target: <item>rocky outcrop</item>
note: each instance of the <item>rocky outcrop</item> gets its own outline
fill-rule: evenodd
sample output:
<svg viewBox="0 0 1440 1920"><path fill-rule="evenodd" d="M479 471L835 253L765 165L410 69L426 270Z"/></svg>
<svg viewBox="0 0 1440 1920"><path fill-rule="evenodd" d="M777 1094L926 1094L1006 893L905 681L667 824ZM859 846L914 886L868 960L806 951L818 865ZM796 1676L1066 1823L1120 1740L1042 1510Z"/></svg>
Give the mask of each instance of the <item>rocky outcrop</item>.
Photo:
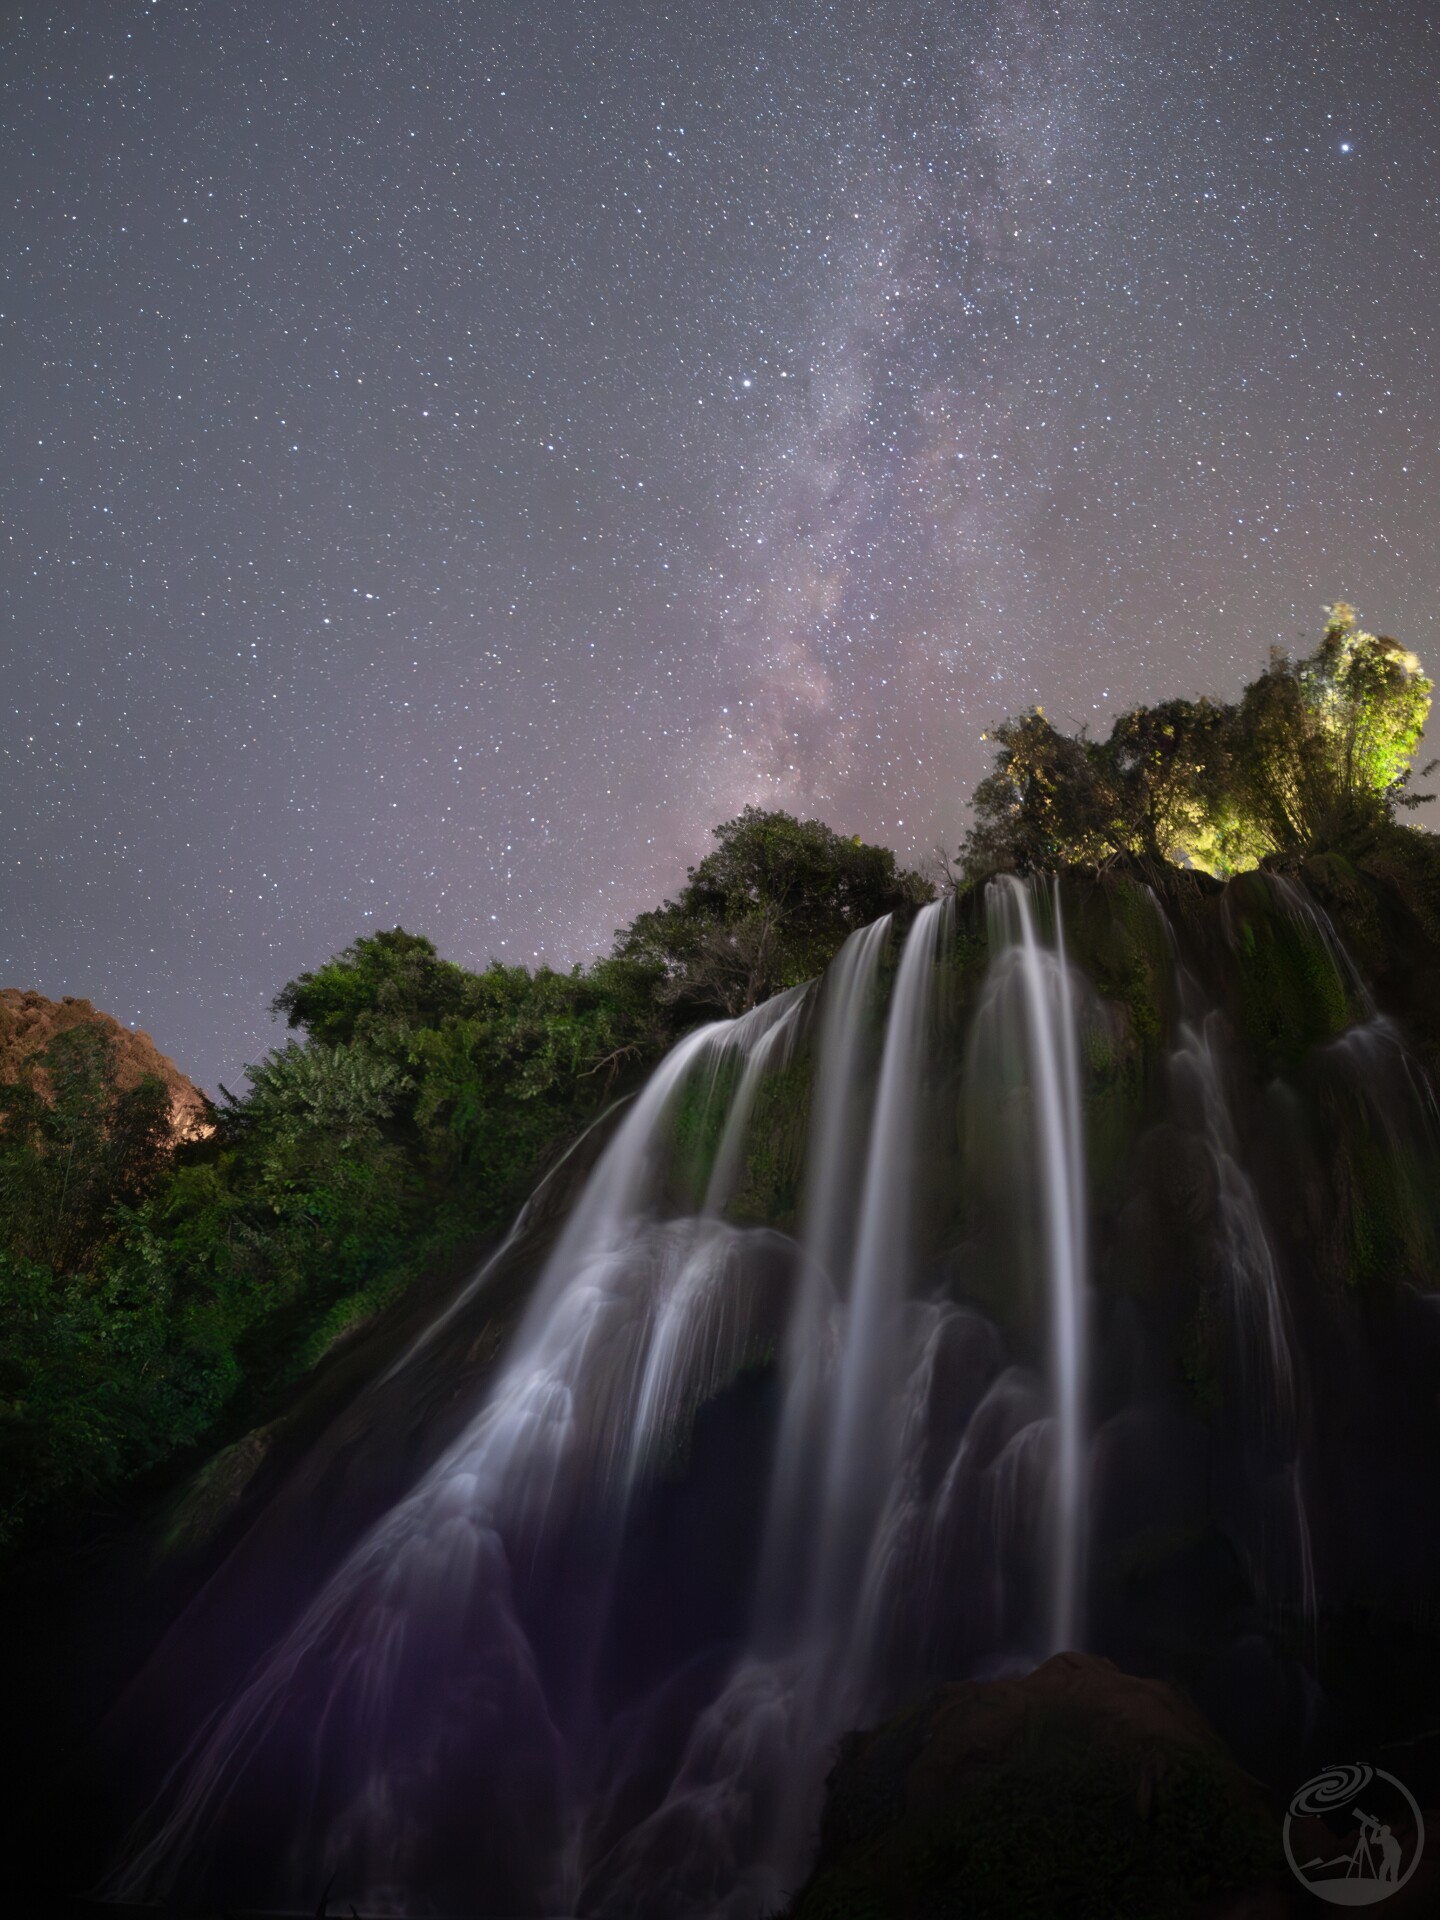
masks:
<svg viewBox="0 0 1440 1920"><path fill-rule="evenodd" d="M112 1044L119 1088L129 1089L149 1075L160 1079L169 1093L172 1126L176 1140L199 1137L210 1130L209 1108L204 1095L155 1044L147 1033L127 1027L83 998L67 996L57 1002L35 992L8 988L0 990L0 1084L14 1080L26 1060L41 1053L61 1033L82 1025L96 1026Z"/></svg>

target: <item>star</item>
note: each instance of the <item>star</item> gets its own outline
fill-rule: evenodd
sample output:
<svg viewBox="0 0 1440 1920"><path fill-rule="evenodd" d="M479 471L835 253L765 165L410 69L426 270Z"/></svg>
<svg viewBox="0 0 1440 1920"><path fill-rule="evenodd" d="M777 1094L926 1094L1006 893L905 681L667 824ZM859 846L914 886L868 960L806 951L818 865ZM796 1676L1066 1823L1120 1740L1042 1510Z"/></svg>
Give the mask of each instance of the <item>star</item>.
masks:
<svg viewBox="0 0 1440 1920"><path fill-rule="evenodd" d="M795 0L781 62L742 54L725 9L683 9L660 35L618 0L478 22L443 0L387 9L270 9L238 0L219 39L193 9L25 9L0 72L14 456L0 475L10 647L0 721L0 981L144 1010L157 1042L204 1085L230 1084L277 1039L266 1009L277 988L375 924L403 924L475 967L501 948L568 965L606 951L617 926L673 893L719 823L751 803L786 807L922 860L963 833L993 722L1036 703L1092 721L1180 690L1231 698L1277 645L1313 640L1323 604L1346 598L1437 665L1440 320L1417 262L1432 248L1434 33L1423 8L1344 10L1192 0L1180 59L1174 5L956 8ZM1372 152L1342 193L1321 157L1360 157L1340 115L1387 129L1382 193ZM1342 263L1346 298L1316 294Z"/></svg>

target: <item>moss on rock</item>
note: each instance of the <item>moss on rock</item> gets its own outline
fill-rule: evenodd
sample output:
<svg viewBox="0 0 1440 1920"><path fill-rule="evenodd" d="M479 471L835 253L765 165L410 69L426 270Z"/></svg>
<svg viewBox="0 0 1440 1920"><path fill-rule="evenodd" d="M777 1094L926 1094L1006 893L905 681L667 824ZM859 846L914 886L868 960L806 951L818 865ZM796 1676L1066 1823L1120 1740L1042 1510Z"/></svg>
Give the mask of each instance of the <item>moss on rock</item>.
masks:
<svg viewBox="0 0 1440 1920"><path fill-rule="evenodd" d="M1349 989L1317 919L1289 907L1273 889L1267 874L1247 874L1231 882L1227 897L1236 958L1235 982L1242 1025L1266 1073L1292 1069L1314 1045L1337 1036L1351 1023L1355 1013Z"/></svg>

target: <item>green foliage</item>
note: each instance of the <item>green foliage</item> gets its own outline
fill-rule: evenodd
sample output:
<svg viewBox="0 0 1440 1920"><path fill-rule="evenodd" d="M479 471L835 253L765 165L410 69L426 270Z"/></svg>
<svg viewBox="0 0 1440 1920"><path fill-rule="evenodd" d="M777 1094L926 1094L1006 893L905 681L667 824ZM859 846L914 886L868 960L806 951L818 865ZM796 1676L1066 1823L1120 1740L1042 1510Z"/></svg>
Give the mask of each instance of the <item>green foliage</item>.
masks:
<svg viewBox="0 0 1440 1920"><path fill-rule="evenodd" d="M1350 1024L1354 1012L1346 983L1318 922L1306 914L1284 910L1259 876L1238 881L1226 898L1240 961L1237 973L1240 1007L1246 1033L1259 1058L1271 1071L1294 1067L1313 1045L1336 1036Z"/></svg>
<svg viewBox="0 0 1440 1920"><path fill-rule="evenodd" d="M13 1238L0 1239L0 1544L9 1544L33 1508L49 1504L69 1511L98 1489L139 1471L170 1451L199 1437L214 1420L232 1387L233 1363L193 1303L177 1296L172 1274L143 1234L129 1235L135 1217L117 1205L103 1256L94 1272L70 1273L17 1254Z"/></svg>
<svg viewBox="0 0 1440 1920"><path fill-rule="evenodd" d="M1236 722L1235 783L1239 802L1274 849L1311 845L1336 837L1351 824L1376 821L1401 795L1429 710L1432 683L1420 671L1418 660L1392 639L1360 631L1353 607L1333 606L1318 650L1298 663L1280 654L1242 696Z"/></svg>
<svg viewBox="0 0 1440 1920"><path fill-rule="evenodd" d="M431 941L397 928L361 938L317 970L301 974L277 993L271 1010L284 1015L290 1028L302 1027L311 1038L328 1042L350 1041L359 1033L372 1036L390 1026L432 1025L464 1008L469 977L461 967L440 960Z"/></svg>
<svg viewBox="0 0 1440 1920"><path fill-rule="evenodd" d="M282 1154L300 1140L324 1140L343 1155L380 1137L383 1123L391 1118L400 1094L410 1085L409 1078L393 1062L357 1043L341 1042L323 1049L290 1044L250 1070L251 1094L237 1114L238 1122L264 1140L267 1156Z"/></svg>
<svg viewBox="0 0 1440 1920"><path fill-rule="evenodd" d="M89 1271L106 1236L112 1207L137 1198L165 1159L170 1128L169 1099L163 1083L152 1075L126 1091L117 1086L115 1046L98 1026L81 1026L59 1033L43 1052L26 1061L17 1082L0 1086L0 1219L6 1244L16 1258L58 1270Z"/></svg>
<svg viewBox="0 0 1440 1920"><path fill-rule="evenodd" d="M1047 871L1071 864L1097 864L1121 850L1108 832L1110 810L1100 783L1096 756L1087 740L1058 733L1039 707L1019 718L1003 722L991 733L998 749L995 768L977 786L972 802L975 820L960 854L965 877L977 881L997 871Z"/></svg>
<svg viewBox="0 0 1440 1920"><path fill-rule="evenodd" d="M634 923L609 957L566 973L492 963L479 973L440 959L430 941L399 928L368 935L282 988L273 1007L299 1035L249 1070L249 1091L223 1103L212 1136L171 1149L166 1094L158 1081L122 1092L101 1030L81 1027L60 1036L13 1086L0 1088L0 1538L11 1536L37 1505L67 1510L212 1432L223 1416L238 1422L457 1245L500 1227L541 1169L699 1017L734 1009L821 971L848 933L885 910L910 907L929 891L885 850L842 839L817 823L752 811L723 826L678 901ZM703 1183L713 1159L718 1110L676 1116L695 1136L694 1179Z"/></svg>
<svg viewBox="0 0 1440 1920"><path fill-rule="evenodd" d="M689 874L679 898L640 916L620 934L617 955L654 973L661 998L682 1009L738 1015L777 992L816 976L849 934L888 912L908 912L932 897L933 889L918 875L900 868L889 850L846 839L820 823L752 807L715 831L716 847Z"/></svg>
<svg viewBox="0 0 1440 1920"><path fill-rule="evenodd" d="M1176 861L1180 855L1211 871L1245 864L1244 828L1228 791L1230 710L1213 701L1175 699L1152 708L1140 708L1118 716L1107 741L1094 752L1109 803L1113 845L1144 858Z"/></svg>
<svg viewBox="0 0 1440 1920"><path fill-rule="evenodd" d="M1297 661L1278 651L1236 704L1178 700L1120 715L1103 743L1056 732L1039 708L996 729L997 762L974 795L975 822L960 853L965 875L974 881L998 870L1051 870L1068 865L1098 866L1117 857L1166 862L1226 875L1252 867L1268 854L1311 847L1385 820L1396 806L1411 807L1431 797L1410 793L1411 764L1428 714L1432 687L1414 655L1389 638L1360 630L1353 607L1334 606L1316 651Z"/></svg>

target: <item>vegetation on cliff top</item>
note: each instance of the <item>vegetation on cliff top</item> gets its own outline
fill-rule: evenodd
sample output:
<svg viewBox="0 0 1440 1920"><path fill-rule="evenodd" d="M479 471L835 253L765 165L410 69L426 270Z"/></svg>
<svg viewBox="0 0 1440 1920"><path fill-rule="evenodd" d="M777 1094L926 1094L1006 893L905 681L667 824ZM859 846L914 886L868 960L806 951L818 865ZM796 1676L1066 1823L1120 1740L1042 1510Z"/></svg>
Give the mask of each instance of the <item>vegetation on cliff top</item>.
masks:
<svg viewBox="0 0 1440 1920"><path fill-rule="evenodd" d="M1299 660L1279 652L1234 703L1178 699L1121 714L1104 741L1060 733L1038 707L995 728L996 764L973 795L974 824L961 850L962 869L970 881L998 871L1053 870L1129 857L1200 869L1220 877L1253 867L1268 855L1332 844L1358 826L1373 826L1432 797L1409 791L1411 764L1429 711L1432 683L1398 641L1361 630L1352 606L1332 606L1318 648Z"/></svg>

